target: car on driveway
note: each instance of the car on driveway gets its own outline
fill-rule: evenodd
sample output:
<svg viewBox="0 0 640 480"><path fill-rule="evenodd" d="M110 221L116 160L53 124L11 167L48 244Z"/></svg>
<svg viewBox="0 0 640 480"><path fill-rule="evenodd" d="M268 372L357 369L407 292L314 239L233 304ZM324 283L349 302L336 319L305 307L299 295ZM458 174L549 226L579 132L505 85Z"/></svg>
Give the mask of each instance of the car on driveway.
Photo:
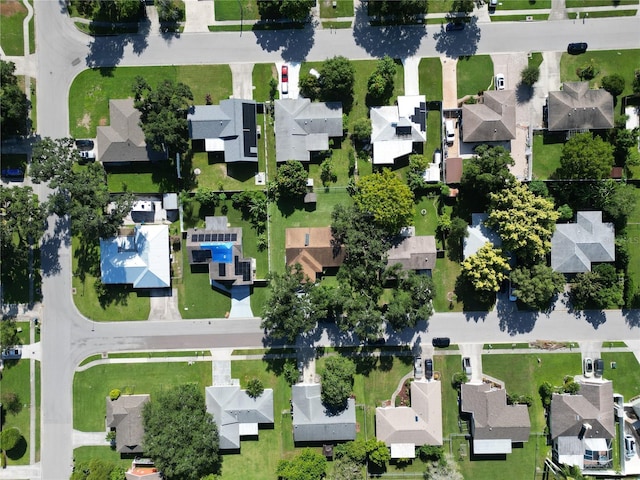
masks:
<svg viewBox="0 0 640 480"><path fill-rule="evenodd" d="M94 141L90 139L77 139L75 142L77 148L82 151L86 151L93 150L94 146Z"/></svg>
<svg viewBox="0 0 640 480"><path fill-rule="evenodd" d="M504 74L500 73L497 73L495 77L495 89L498 90L504 90L505 88L505 78Z"/></svg>
<svg viewBox="0 0 640 480"><path fill-rule="evenodd" d="M425 375L426 379L431 379L433 376L433 363L432 359L429 358L425 360Z"/></svg>
<svg viewBox="0 0 640 480"><path fill-rule="evenodd" d="M469 357L464 357L462 361L463 370L464 372L467 376L471 376L472 375L472 371L470 359Z"/></svg>
<svg viewBox="0 0 640 480"><path fill-rule="evenodd" d="M415 358L414 365L414 375L416 379L421 379L423 375L422 358L419 356Z"/></svg>
<svg viewBox="0 0 640 480"><path fill-rule="evenodd" d="M95 160L96 156L94 151L82 151L81 150L80 155L82 159L87 161L91 161Z"/></svg>
<svg viewBox="0 0 640 480"><path fill-rule="evenodd" d="M567 51L568 53L573 55L585 53L587 51L588 45L586 42L579 42L575 43L570 43L568 46Z"/></svg>
<svg viewBox="0 0 640 480"><path fill-rule="evenodd" d="M288 94L288 67L287 65L283 65L281 69L281 75L282 93L284 94Z"/></svg>
<svg viewBox="0 0 640 480"><path fill-rule="evenodd" d="M594 372L596 377L602 377L604 369L604 361L601 359L596 359L594 363Z"/></svg>
<svg viewBox="0 0 640 480"><path fill-rule="evenodd" d="M22 169L18 168L7 168L1 170L1 177L14 178L24 177L24 172Z"/></svg>
<svg viewBox="0 0 640 480"><path fill-rule="evenodd" d="M628 460L632 458L636 455L636 444L635 440L633 436L629 434L624 435L625 457Z"/></svg>
<svg viewBox="0 0 640 480"><path fill-rule="evenodd" d="M583 369L585 378L586 377L592 377L593 375L593 362L591 358L587 357L588 358L585 358L583 363L584 367Z"/></svg>

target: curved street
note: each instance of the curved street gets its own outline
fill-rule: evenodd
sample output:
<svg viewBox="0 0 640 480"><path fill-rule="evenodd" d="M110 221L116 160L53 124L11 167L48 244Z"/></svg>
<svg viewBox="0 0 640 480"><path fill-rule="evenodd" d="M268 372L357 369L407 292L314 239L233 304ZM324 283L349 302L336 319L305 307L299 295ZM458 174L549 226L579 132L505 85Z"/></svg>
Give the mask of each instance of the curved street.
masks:
<svg viewBox="0 0 640 480"><path fill-rule="evenodd" d="M79 72L93 66L232 63L304 60L322 60L338 52L352 59L377 57L386 54L400 58L444 55L455 57L466 54L523 51L560 51L571 41L588 41L592 49L638 48L640 36L635 17L613 17L583 23L570 20L524 23L501 22L471 25L461 37L446 36L437 26L401 28L369 27L357 19L353 30L322 31L318 30L202 34L198 33L166 36L154 33L93 39L77 31L64 11L63 2L36 0L36 14L38 121L41 136L61 137L68 135L68 87ZM49 232L43 238L42 254L44 313L42 330L41 437L41 478L58 480L70 478L73 452L73 411L72 388L75 367L87 356L103 352L161 349L208 349L218 347L262 347L264 340L259 318L186 321L94 323L82 317L75 308L71 292L71 253L68 220L49 218ZM513 304L506 302L489 314L437 313L420 329L389 337L390 344L411 344L430 343L431 336L450 336L455 343L525 342L539 339L563 341L640 339L640 311L572 312L559 308L547 315L513 311ZM335 344L336 332L323 330L309 341L318 345Z"/></svg>

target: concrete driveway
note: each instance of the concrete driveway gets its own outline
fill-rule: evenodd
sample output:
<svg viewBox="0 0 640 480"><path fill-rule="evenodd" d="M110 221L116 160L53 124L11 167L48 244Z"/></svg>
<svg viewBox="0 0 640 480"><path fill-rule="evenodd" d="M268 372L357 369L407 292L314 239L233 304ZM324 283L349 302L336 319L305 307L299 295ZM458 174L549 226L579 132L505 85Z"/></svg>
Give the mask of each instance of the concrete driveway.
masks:
<svg viewBox="0 0 640 480"><path fill-rule="evenodd" d="M156 289L151 292L150 301L150 311L148 319L151 320L179 320L182 318L177 305L178 299L177 289L168 289Z"/></svg>
<svg viewBox="0 0 640 480"><path fill-rule="evenodd" d="M232 75L233 97L239 99L252 99L253 97L252 73L254 65L251 63L235 63L230 65Z"/></svg>
<svg viewBox="0 0 640 480"><path fill-rule="evenodd" d="M299 96L299 80L301 64L297 62L275 62L278 73L279 86L280 98L288 98L297 99ZM288 93L283 95L282 91L282 65L288 65Z"/></svg>

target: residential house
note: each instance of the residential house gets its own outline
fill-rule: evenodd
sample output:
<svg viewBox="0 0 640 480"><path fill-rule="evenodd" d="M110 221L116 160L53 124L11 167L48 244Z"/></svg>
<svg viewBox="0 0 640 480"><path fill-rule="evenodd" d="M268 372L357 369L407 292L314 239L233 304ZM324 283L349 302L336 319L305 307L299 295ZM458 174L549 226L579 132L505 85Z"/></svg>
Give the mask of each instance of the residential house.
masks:
<svg viewBox="0 0 640 480"><path fill-rule="evenodd" d="M404 235L398 237L393 243L391 248L387 251L387 266L391 267L396 264L400 264L403 271L413 270L419 273L424 273L431 274L432 269L435 268L437 255L435 236L426 236ZM409 230L414 231L413 226Z"/></svg>
<svg viewBox="0 0 640 480"><path fill-rule="evenodd" d="M285 232L285 240L286 262L287 266L293 266L296 264L300 264L305 275L309 277L311 281L315 281L319 279L322 274L326 269L339 267L342 263L344 259L344 249L339 245L334 242L330 227L300 227L298 228L287 228Z"/></svg>
<svg viewBox="0 0 640 480"><path fill-rule="evenodd" d="M171 287L171 278L169 236L168 225L138 225L133 228L121 228L118 236L106 239L100 239L101 271L101 280L103 284L131 284L135 289Z"/></svg>
<svg viewBox="0 0 640 480"><path fill-rule="evenodd" d="M609 129L614 127L614 112L612 95L604 89L589 89L589 82L563 82L562 90L550 92L547 101L547 123L549 131L572 131Z"/></svg>
<svg viewBox="0 0 640 480"><path fill-rule="evenodd" d="M127 99L113 99L109 101L110 126L97 126L96 145L96 156L105 166L110 165L144 162L153 162L167 159L167 152L154 150L146 144L144 133L140 125L140 113L134 106L133 98Z"/></svg>
<svg viewBox="0 0 640 480"><path fill-rule="evenodd" d="M477 104L464 104L462 108L461 136L463 141L467 143L476 142L482 143L511 141L516 138L516 112L515 107L516 103L515 90L493 90L484 92Z"/></svg>
<svg viewBox="0 0 640 480"><path fill-rule="evenodd" d="M221 100L220 105L199 105L193 106L187 116L189 136L192 140L204 142L204 151L209 152L224 152L224 162L258 162L258 139L257 116L257 104L254 100L234 99Z"/></svg>
<svg viewBox="0 0 640 480"><path fill-rule="evenodd" d="M342 107L341 103L321 102L312 102L306 98L284 99L275 101L275 120L276 158L277 162L284 162L290 160L295 160L303 162L309 162L313 153L329 150L329 138L341 138L343 134Z"/></svg>
<svg viewBox="0 0 640 480"><path fill-rule="evenodd" d="M325 443L356 440L356 424L355 401L352 397L347 400L347 407L342 411L337 413L328 409L322 404L321 395L321 385L317 383L312 384L301 383L292 386L293 437L295 443Z"/></svg>
<svg viewBox="0 0 640 480"><path fill-rule="evenodd" d="M256 266L255 259L249 257L245 258L243 254L242 239L242 228L228 226L228 221L226 216L205 217L205 229L193 228L187 230L187 247L189 262L191 266L203 265L208 267L209 276L212 284L216 282L226 286L239 285L252 285L255 278Z"/></svg>
<svg viewBox="0 0 640 480"><path fill-rule="evenodd" d="M133 461L131 466L125 473L125 480L163 480L163 477L157 467L156 468L152 459L136 457Z"/></svg>
<svg viewBox="0 0 640 480"><path fill-rule="evenodd" d="M591 271L592 262L615 262L615 231L612 223L602 223L602 211L582 211L576 213L576 223L557 224L551 240L551 266L554 271L569 274Z"/></svg>
<svg viewBox="0 0 640 480"><path fill-rule="evenodd" d="M613 465L612 443L616 433L616 428L614 420L614 407L612 382L608 380L596 379L585 379L577 376L576 380L580 385L579 395L565 394L553 394L550 407L550 425L552 444L553 458L557 463L576 466L585 472L596 469L610 469Z"/></svg>
<svg viewBox="0 0 640 480"><path fill-rule="evenodd" d="M464 238L463 245L463 257L465 259L474 254L488 242L498 249L502 244L502 240L498 233L484 224L488 216L486 213L472 213L472 223L467 228L468 235Z"/></svg>
<svg viewBox="0 0 640 480"><path fill-rule="evenodd" d="M273 389L265 389L260 396L253 398L244 390L240 389L238 379L232 379L227 385L215 385L205 388L206 411L211 413L218 427L219 435L219 449L224 450L240 450L240 442L242 437L258 437L259 427L272 426L274 422Z"/></svg>
<svg viewBox="0 0 640 480"><path fill-rule="evenodd" d="M511 454L513 444L520 444L528 441L530 432L530 420L527 405L507 405L507 399L506 390L491 383L472 384L467 382L461 386L461 411L470 415L471 419L471 430L473 453L477 455Z"/></svg>
<svg viewBox="0 0 640 480"><path fill-rule="evenodd" d="M415 458L415 448L424 445L443 445L442 419L441 381L416 380L410 384L411 406L389 406L376 408L376 436L379 441L383 441L390 449L392 459L401 458Z"/></svg>
<svg viewBox="0 0 640 480"><path fill-rule="evenodd" d="M116 431L116 451L124 455L135 454L139 454L144 452L143 442L144 432L142 412L145 404L150 401L150 395L121 395L118 399L112 400L108 395L106 398L106 424L108 428Z"/></svg>
<svg viewBox="0 0 640 480"><path fill-rule="evenodd" d="M427 112L425 95L414 95L412 96L398 96L396 106L384 106L371 108L370 113L372 127L371 142L373 146L373 163L379 165L393 165L399 159L413 153L422 153L426 136L426 118Z"/></svg>

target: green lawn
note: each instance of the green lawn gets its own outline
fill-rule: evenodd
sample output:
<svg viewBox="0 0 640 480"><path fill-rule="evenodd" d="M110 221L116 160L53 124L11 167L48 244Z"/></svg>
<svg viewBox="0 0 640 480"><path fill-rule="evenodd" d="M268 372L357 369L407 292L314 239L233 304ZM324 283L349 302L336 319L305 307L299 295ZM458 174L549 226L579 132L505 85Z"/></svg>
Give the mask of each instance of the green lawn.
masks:
<svg viewBox="0 0 640 480"><path fill-rule="evenodd" d="M560 354L490 354L482 356L483 372L505 382L506 391L513 394L531 395L534 401L529 410L532 433L544 432L545 424L544 411L538 389L543 382L547 381L554 385L561 385L565 375L576 375L581 373L581 357L579 353L564 353ZM538 358L542 359L540 364Z"/></svg>
<svg viewBox="0 0 640 480"><path fill-rule="evenodd" d="M543 58L542 53L538 52L533 52L529 58L528 61L528 66L533 67L538 67L542 64Z"/></svg>
<svg viewBox="0 0 640 480"><path fill-rule="evenodd" d="M120 465L126 469L130 468L132 461L130 458L122 459L117 451L112 449L107 445L105 446L100 446L82 447L74 449L73 454L76 463L88 462L92 459L98 459Z"/></svg>
<svg viewBox="0 0 640 480"><path fill-rule="evenodd" d="M252 83L254 88L253 93L253 99L257 101L262 102L270 100L270 89L269 82L271 78L278 79L278 73L275 64L271 63L260 63L254 65L252 75ZM279 89L277 89L275 93L275 99L279 99Z"/></svg>
<svg viewBox="0 0 640 480"><path fill-rule="evenodd" d="M602 18L620 16L635 16L638 10L608 10L606 11L595 11L583 13L581 14L577 13L573 14L570 13L568 18L584 18L587 13L588 13L588 18Z"/></svg>
<svg viewBox="0 0 640 480"><path fill-rule="evenodd" d="M566 0L566 8L579 8L599 6L606 6L629 5L638 4L640 0Z"/></svg>
<svg viewBox="0 0 640 480"><path fill-rule="evenodd" d="M89 255L84 253L80 248L80 243L78 238L74 236L72 240L73 255L72 260L72 266L74 274L72 278L72 286L75 290L74 302L79 311L85 316L96 321L139 320L147 320L150 312L150 301L148 296L141 292L136 292L128 285L117 285L107 286L109 295L101 304L95 289L96 277L87 272L83 280L78 273L78 263L87 263L94 268L98 268L99 256L99 246Z"/></svg>
<svg viewBox="0 0 640 480"><path fill-rule="evenodd" d="M543 9L551 9L551 0L502 0L497 8L501 10L520 10Z"/></svg>
<svg viewBox="0 0 640 480"><path fill-rule="evenodd" d="M124 395L127 391L132 394L151 394L152 398L155 393L179 384L190 383L198 383L203 390L212 383L211 362L196 362L190 366L185 362L170 363L128 364L100 365L75 374L73 386L74 415L73 422L74 428L83 431L102 431L106 428L104 423L105 411L105 399L111 389L118 388Z"/></svg>
<svg viewBox="0 0 640 480"><path fill-rule="evenodd" d="M492 22L499 21L528 21L529 17L534 21L544 21L548 19L548 14L534 14L532 15L491 15L490 18Z"/></svg>
<svg viewBox="0 0 640 480"><path fill-rule="evenodd" d="M442 384L443 434L445 438L452 434L457 434L461 433L458 422L459 415L458 406L458 391L451 385L453 375L461 370L461 356L457 355L438 355L437 351L433 358L434 364L434 372L439 372Z"/></svg>
<svg viewBox="0 0 640 480"><path fill-rule="evenodd" d="M614 392L622 394L626 402L634 397L640 395L640 365L632 352L602 352L602 356L605 366L603 377L607 379L612 380ZM616 362L616 369L611 369L611 362Z"/></svg>
<svg viewBox="0 0 640 480"><path fill-rule="evenodd" d="M473 55L475 56L462 57L458 60L457 67L457 93L459 99L467 95L475 95L490 88L493 77L493 63L489 55Z"/></svg>
<svg viewBox="0 0 640 480"><path fill-rule="evenodd" d="M435 196L429 196L425 195L415 200L415 212L413 221L416 228L416 235L435 235L437 224L437 208L438 198ZM423 209L427 212L423 215L422 213Z"/></svg>
<svg viewBox="0 0 640 480"><path fill-rule="evenodd" d="M251 293L250 302L252 310L254 316L261 316L269 294L269 287L258 287L254 286Z"/></svg>
<svg viewBox="0 0 640 480"><path fill-rule="evenodd" d="M331 214L336 204L350 204L352 201L346 190L338 189L333 189L326 193L323 189L316 189L317 195L316 209L311 212L303 208L301 204L292 205L288 203L281 202L282 211L276 203L270 203L270 245L269 252L271 260L271 270L278 272L284 271L285 265L285 229L292 227L314 227L329 226L331 222Z"/></svg>
<svg viewBox="0 0 640 480"><path fill-rule="evenodd" d="M420 93L425 95L428 101L435 100L442 100L443 96L442 77L442 66L440 58L421 58L419 65L419 89Z"/></svg>
<svg viewBox="0 0 640 480"><path fill-rule="evenodd" d="M441 312L452 311L459 312L463 312L463 302L458 300L454 295L450 296L449 293L454 293L456 280L459 275L461 269L460 264L449 259L446 257L436 259L436 267L432 274L436 288L436 295L433 301L433 306L436 312Z"/></svg>
<svg viewBox="0 0 640 480"><path fill-rule="evenodd" d="M640 63L640 48L635 50L607 51L590 51L581 55L571 55L563 53L560 64L561 81L579 81L576 71L577 68L589 63L593 61L599 70L599 74L593 79L589 81L592 88L600 88L602 77L616 73L621 75L625 80L625 89L619 98L632 94L632 86L634 70ZM622 104L619 100L618 105Z"/></svg>
<svg viewBox="0 0 640 480"><path fill-rule="evenodd" d="M3 429L14 427L19 429L25 441L20 441L16 447L7 453L7 465L29 465L29 449L28 445L30 433L30 415L29 411L30 399L30 364L29 360L21 360L15 361L9 360L5 360L5 367L0 380L0 392L5 393L11 392L17 394L21 402L24 406L17 415L7 412L4 418Z"/></svg>
<svg viewBox="0 0 640 480"><path fill-rule="evenodd" d="M132 165L114 166L108 166L107 175L108 188L111 193L118 193L126 191L136 193L156 193L175 192L179 190L179 187L176 168L173 161L166 161L160 163L152 164L148 162L138 162Z"/></svg>
<svg viewBox="0 0 640 480"><path fill-rule="evenodd" d="M336 0L336 7L331 6L335 3L331 0L319 0L318 3L320 7L320 18L327 18L352 17L354 14L353 4L354 6L353 0Z"/></svg>
<svg viewBox="0 0 640 480"><path fill-rule="evenodd" d="M426 155L432 156L436 149L442 149L442 115L440 111L436 110L429 110L427 114L427 140L425 149Z"/></svg>
<svg viewBox="0 0 640 480"><path fill-rule="evenodd" d="M17 0L3 0L0 3L0 15L2 26L0 29L0 45L7 56L24 56L23 26L23 21L27 15L27 10L21 2Z"/></svg>
<svg viewBox="0 0 640 480"><path fill-rule="evenodd" d="M349 21L324 21L323 20L322 25L324 29L346 29L351 28L353 22Z"/></svg>
<svg viewBox="0 0 640 480"><path fill-rule="evenodd" d="M257 3L255 0L215 0L214 4L215 14L215 20L220 21L238 20L239 22L241 19L248 20L256 20L260 19Z"/></svg>
<svg viewBox="0 0 640 480"><path fill-rule="evenodd" d="M229 97L232 91L231 69L226 65L199 65L193 66L122 67L89 69L82 72L74 80L70 88L69 97L70 134L76 138L95 137L97 125L109 125L109 112L108 105L109 99L133 97L131 89L136 76L143 76L154 89L164 78L185 83L192 89L195 104L204 104L206 95L210 94L214 103Z"/></svg>
<svg viewBox="0 0 640 480"><path fill-rule="evenodd" d="M565 136L561 134L545 133L535 133L533 140L533 175L534 179L540 179L544 180L549 179L554 172L560 167L560 158L565 140Z"/></svg>

